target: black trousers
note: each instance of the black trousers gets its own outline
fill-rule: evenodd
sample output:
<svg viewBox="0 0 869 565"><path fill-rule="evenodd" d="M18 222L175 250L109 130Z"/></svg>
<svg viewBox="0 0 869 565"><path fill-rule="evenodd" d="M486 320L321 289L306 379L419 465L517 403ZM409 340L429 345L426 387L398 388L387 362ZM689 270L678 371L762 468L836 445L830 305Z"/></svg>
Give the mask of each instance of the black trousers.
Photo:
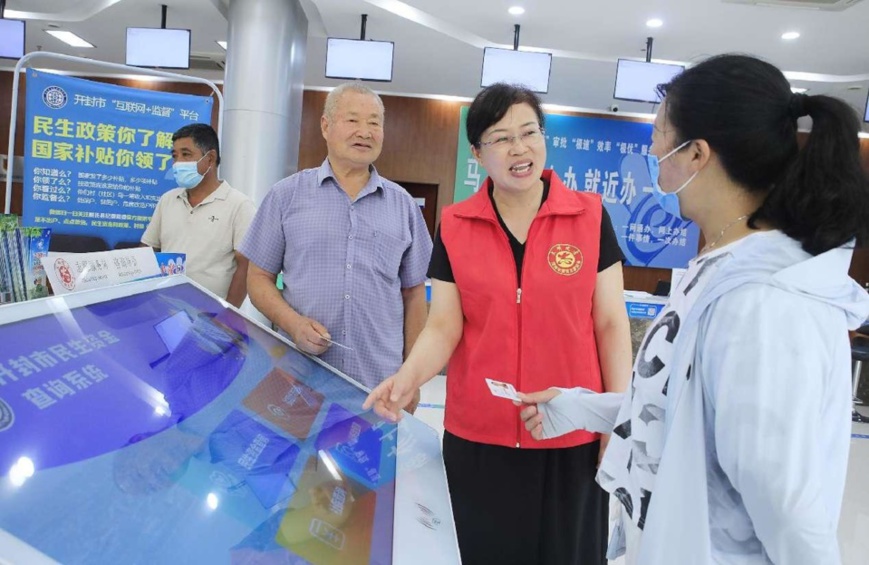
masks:
<svg viewBox="0 0 869 565"><path fill-rule="evenodd" d="M472 442L444 432L443 451L463 565L605 565L608 530L608 495L595 482L599 442L571 448L551 449L516 449Z"/></svg>

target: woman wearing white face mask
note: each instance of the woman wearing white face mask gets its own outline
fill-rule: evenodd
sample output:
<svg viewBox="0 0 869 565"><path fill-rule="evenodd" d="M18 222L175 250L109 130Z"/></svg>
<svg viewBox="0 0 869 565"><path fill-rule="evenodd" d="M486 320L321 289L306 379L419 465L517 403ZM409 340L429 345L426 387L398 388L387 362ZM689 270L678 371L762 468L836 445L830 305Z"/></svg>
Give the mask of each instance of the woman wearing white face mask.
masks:
<svg viewBox="0 0 869 565"><path fill-rule="evenodd" d="M706 60L660 88L666 97L655 120L649 163L657 200L667 212L696 221L707 242L648 331L635 362L630 392L623 394L597 394L581 389L552 389L523 396L522 418L534 437L549 438L578 429L614 433L598 474L598 483L622 502L622 533L627 532L628 564L834 565L841 562L837 540L837 525L845 481L850 431L850 353L847 334L869 316L869 298L847 274L855 243L869 241L869 184L861 168L858 143L859 119L846 104L830 97L795 95L780 70L750 56L726 55ZM797 144L797 118L810 115L814 126L803 149ZM610 549L616 551L623 536L614 536Z"/></svg>

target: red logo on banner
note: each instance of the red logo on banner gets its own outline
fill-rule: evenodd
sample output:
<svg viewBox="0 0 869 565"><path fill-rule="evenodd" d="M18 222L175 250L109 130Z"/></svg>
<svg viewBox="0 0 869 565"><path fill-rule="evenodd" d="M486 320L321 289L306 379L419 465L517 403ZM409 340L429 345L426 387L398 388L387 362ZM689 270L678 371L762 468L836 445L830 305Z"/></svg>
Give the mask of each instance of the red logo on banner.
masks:
<svg viewBox="0 0 869 565"><path fill-rule="evenodd" d="M62 258L55 259L54 267L55 271L64 287L68 290L74 290L75 286L75 279L70 270L70 265Z"/></svg>

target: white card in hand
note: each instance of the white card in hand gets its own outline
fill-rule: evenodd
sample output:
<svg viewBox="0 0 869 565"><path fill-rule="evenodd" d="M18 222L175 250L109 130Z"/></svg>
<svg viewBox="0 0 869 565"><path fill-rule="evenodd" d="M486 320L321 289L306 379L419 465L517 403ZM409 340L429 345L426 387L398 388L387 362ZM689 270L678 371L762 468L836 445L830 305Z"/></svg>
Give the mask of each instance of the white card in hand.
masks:
<svg viewBox="0 0 869 565"><path fill-rule="evenodd" d="M495 396L504 398L516 401L520 401L517 392L512 384L498 381L486 378L486 381L491 393Z"/></svg>

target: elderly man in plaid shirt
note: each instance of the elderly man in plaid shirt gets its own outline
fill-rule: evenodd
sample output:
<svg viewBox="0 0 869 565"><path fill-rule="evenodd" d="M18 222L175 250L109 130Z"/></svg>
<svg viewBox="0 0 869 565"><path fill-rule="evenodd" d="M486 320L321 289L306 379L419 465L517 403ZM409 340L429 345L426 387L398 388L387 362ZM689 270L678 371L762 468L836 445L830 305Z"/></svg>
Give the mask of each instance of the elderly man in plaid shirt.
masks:
<svg viewBox="0 0 869 565"><path fill-rule="evenodd" d="M317 356L370 389L397 371L424 326L427 313L424 285L432 244L423 216L414 199L400 186L378 175L373 163L382 152L384 108L380 97L360 83L346 83L333 90L327 98L320 126L328 148L328 157L319 168L306 169L276 183L262 203L239 250L249 259L248 288L252 303L301 349ZM279 272L285 277L283 294L274 286ZM333 346L334 341L347 347ZM418 398L409 408L415 408Z"/></svg>

